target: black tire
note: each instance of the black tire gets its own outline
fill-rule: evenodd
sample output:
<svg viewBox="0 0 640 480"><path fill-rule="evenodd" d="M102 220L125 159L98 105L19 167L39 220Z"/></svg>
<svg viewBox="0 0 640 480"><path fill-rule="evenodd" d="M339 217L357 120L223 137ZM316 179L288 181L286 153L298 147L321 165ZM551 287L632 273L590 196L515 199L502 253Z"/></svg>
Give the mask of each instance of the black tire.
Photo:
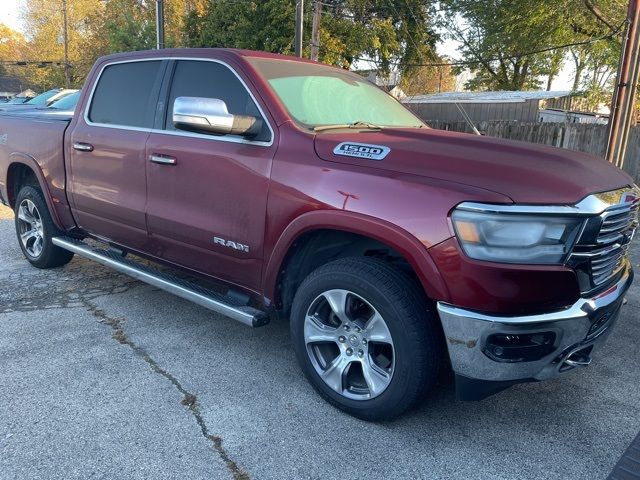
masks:
<svg viewBox="0 0 640 480"><path fill-rule="evenodd" d="M370 421L390 420L402 414L422 400L435 383L442 358L444 345L439 321L422 290L410 276L387 262L367 257L352 257L338 260L325 265L312 272L302 283L296 293L292 306L290 327L295 353L304 373L315 389L332 405L356 417ZM312 362L305 338L305 324L308 311L322 298L322 294L335 289L347 290L364 300L382 316L392 338L394 364L390 382L384 391L373 398L363 399L353 399L339 393L323 380Z"/></svg>
<svg viewBox="0 0 640 480"><path fill-rule="evenodd" d="M57 246L52 243L52 238L56 236L62 235L62 233L54 224L43 195L42 191L39 187L29 186L23 186L19 192L15 204L15 226L19 244L27 260L35 267L42 269L48 269L62 266L70 262L74 254ZM24 202L31 202L35 207L41 228L42 248L36 255L34 251L30 252L27 244L26 246L21 238L21 229L25 229L26 225L24 221L20 219L20 209Z"/></svg>

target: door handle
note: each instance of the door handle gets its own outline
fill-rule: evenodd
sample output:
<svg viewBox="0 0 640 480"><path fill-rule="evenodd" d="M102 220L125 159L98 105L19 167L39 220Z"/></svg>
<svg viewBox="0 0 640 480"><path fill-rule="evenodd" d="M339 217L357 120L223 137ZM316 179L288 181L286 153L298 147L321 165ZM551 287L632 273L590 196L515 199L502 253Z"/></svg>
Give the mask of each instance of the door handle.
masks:
<svg viewBox="0 0 640 480"><path fill-rule="evenodd" d="M175 157L155 154L151 154L149 157L149 160L154 163L156 163L162 165L175 165L177 164L177 160Z"/></svg>
<svg viewBox="0 0 640 480"><path fill-rule="evenodd" d="M74 142L73 144L73 148L78 151L88 152L92 152L94 148L93 145L87 143L79 142Z"/></svg>

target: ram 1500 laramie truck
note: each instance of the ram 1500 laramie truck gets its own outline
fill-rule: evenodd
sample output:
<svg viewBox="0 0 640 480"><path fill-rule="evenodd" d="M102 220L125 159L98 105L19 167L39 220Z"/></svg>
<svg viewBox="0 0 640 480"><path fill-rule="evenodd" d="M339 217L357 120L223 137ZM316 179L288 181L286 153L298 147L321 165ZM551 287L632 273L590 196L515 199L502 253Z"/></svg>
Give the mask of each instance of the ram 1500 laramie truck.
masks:
<svg viewBox="0 0 640 480"><path fill-rule="evenodd" d="M626 252L637 224L639 192L631 177L599 158L555 148L430 129L396 100L354 73L304 60L256 52L221 49L190 49L118 54L99 59L88 76L73 118L0 116L0 196L14 211L18 240L27 260L37 268L61 267L77 253L254 327L278 316L289 320L293 349L306 377L326 400L349 413L370 420L393 418L418 402L435 383L440 366L450 364L460 399L481 399L512 384L553 378L589 364L593 354L612 330L633 275ZM192 281L152 269L153 261L183 270Z"/></svg>

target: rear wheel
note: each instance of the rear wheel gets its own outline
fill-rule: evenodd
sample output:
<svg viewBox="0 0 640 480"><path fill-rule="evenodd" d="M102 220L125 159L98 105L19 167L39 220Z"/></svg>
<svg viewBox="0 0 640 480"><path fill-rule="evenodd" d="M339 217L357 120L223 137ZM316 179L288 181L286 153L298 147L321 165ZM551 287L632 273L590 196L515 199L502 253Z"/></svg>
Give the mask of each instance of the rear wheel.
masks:
<svg viewBox="0 0 640 480"><path fill-rule="evenodd" d="M297 292L292 306L291 333L297 357L306 376L321 395L332 404L357 417L369 420L384 420L398 416L417 403L433 384L436 378L442 353L442 344L439 326L422 292L412 279L402 271L385 262L370 258L347 258L330 263L314 271L302 284Z"/></svg>
<svg viewBox="0 0 640 480"><path fill-rule="evenodd" d="M24 186L18 193L15 206L15 225L19 243L24 255L33 266L44 269L57 267L67 264L73 257L73 253L58 247L52 243L52 238L62 234L53 222L41 190L37 187L29 186Z"/></svg>

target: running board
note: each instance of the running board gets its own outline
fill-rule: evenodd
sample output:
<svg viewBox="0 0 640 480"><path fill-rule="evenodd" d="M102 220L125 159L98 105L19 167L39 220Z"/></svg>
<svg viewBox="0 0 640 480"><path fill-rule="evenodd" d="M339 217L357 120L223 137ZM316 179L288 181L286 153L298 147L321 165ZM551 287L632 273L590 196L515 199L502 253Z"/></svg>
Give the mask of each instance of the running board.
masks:
<svg viewBox="0 0 640 480"><path fill-rule="evenodd" d="M237 299L205 289L191 282L183 280L162 272L157 271L147 266L123 257L115 252L92 247L81 241L67 237L53 237L52 242L59 247L106 266L163 290L190 301L252 327L263 326L269 322L269 317L267 313L247 305L242 305Z"/></svg>

